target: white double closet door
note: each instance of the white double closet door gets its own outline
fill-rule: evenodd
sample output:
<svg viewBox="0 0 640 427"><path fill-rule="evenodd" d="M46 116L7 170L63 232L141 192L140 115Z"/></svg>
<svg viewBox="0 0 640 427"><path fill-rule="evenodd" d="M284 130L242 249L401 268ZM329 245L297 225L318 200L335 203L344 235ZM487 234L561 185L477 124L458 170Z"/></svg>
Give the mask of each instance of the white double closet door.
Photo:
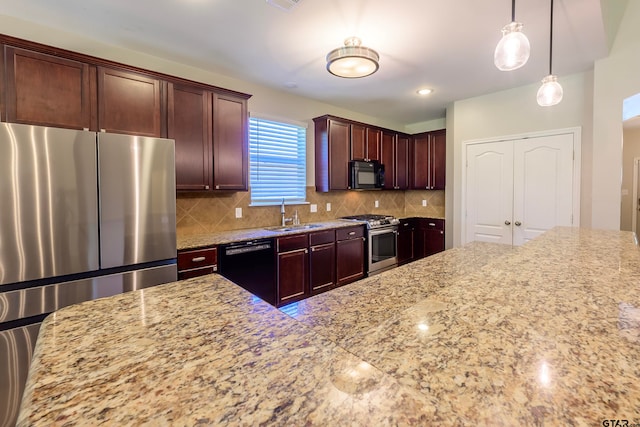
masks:
<svg viewBox="0 0 640 427"><path fill-rule="evenodd" d="M472 143L466 145L465 226L466 242L479 241L519 245L558 225L573 226L574 212L574 143L575 135L571 133L492 142Z"/></svg>

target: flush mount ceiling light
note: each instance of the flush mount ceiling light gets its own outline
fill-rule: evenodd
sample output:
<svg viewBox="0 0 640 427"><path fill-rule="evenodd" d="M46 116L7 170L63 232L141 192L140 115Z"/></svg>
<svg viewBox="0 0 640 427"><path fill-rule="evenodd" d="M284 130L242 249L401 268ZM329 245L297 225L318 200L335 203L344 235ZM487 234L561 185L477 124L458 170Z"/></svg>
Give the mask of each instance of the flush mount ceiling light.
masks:
<svg viewBox="0 0 640 427"><path fill-rule="evenodd" d="M434 91L431 89L425 88L417 91L418 94L424 96L431 94Z"/></svg>
<svg viewBox="0 0 640 427"><path fill-rule="evenodd" d="M497 68L502 71L509 71L517 69L521 67L528 61L530 54L530 44L528 38L521 32L523 25L515 20L515 0L512 0L512 9L511 22L503 27L502 32L503 36L496 47L494 54L494 62Z"/></svg>
<svg viewBox="0 0 640 427"><path fill-rule="evenodd" d="M345 46L335 49L328 53L326 57L327 63L327 69L330 73L339 77L348 78L361 78L375 73L379 67L379 56L377 52L369 48L361 46L361 40L356 37L349 37L344 42Z"/></svg>
<svg viewBox="0 0 640 427"><path fill-rule="evenodd" d="M557 76L553 75L552 70L552 54L553 32L553 0L551 0L550 25L550 36L549 59L549 74L542 80L542 84L537 93L537 101L540 106L552 106L561 102L563 95L563 90L561 85L557 81Z"/></svg>

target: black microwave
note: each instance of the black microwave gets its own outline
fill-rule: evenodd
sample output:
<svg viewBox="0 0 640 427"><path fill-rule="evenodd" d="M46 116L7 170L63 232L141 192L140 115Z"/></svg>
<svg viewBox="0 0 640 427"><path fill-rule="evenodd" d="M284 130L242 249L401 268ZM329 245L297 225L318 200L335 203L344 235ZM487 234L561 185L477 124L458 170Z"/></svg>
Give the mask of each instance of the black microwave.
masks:
<svg viewBox="0 0 640 427"><path fill-rule="evenodd" d="M377 189L383 188L384 184L384 166L377 161L361 161L355 160L349 162L349 188L354 190Z"/></svg>

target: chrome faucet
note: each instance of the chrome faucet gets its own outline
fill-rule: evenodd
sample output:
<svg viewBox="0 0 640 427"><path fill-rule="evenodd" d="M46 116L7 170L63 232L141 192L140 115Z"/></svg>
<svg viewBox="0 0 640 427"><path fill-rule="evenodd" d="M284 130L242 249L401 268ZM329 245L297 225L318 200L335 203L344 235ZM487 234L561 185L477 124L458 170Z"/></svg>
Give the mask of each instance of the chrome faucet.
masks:
<svg viewBox="0 0 640 427"><path fill-rule="evenodd" d="M281 216L281 226L285 227L287 222L292 222L293 220L293 218L286 218L285 215L285 201L283 197L280 210Z"/></svg>

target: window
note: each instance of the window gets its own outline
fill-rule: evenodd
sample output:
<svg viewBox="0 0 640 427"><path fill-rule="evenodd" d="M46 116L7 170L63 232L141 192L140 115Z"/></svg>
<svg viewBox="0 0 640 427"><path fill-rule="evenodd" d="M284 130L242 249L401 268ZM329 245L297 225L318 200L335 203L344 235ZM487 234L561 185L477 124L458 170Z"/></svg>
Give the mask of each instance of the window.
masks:
<svg viewBox="0 0 640 427"><path fill-rule="evenodd" d="M304 203L306 199L306 124L294 124L251 116L249 122L250 180L251 205L272 205L282 203L283 197L286 203Z"/></svg>

